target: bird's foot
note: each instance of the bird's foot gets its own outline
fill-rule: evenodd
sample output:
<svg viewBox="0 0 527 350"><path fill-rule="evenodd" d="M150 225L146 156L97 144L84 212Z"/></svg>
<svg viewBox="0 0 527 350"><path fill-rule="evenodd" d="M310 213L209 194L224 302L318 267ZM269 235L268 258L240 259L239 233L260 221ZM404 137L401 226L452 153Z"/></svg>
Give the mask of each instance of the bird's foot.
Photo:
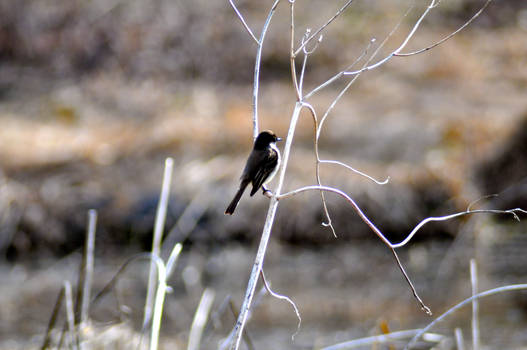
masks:
<svg viewBox="0 0 527 350"><path fill-rule="evenodd" d="M273 194L273 192L268 189L264 186L262 186L263 194L265 196L269 198L272 198Z"/></svg>

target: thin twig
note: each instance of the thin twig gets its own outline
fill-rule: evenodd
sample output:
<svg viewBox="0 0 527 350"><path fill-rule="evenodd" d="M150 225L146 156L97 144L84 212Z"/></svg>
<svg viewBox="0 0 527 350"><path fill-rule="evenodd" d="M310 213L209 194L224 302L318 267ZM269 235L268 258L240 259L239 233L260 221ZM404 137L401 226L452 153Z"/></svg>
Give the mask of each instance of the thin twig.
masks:
<svg viewBox="0 0 527 350"><path fill-rule="evenodd" d="M480 10L474 15L466 22L460 27L456 30L437 42L429 46L419 50L407 53L397 53L393 56L405 57L419 54L429 50L443 43L449 39L457 34L464 29L478 17L479 17L489 4L493 0L487 0Z"/></svg>
<svg viewBox="0 0 527 350"><path fill-rule="evenodd" d="M283 300L291 304L294 310L298 320L297 328L293 334L292 339L293 341L295 337L298 333L300 329L302 320L298 308L291 298L285 295L282 295L273 291L270 286L265 276L263 269L261 271L261 277L265 287L267 291L271 296L280 300Z"/></svg>
<svg viewBox="0 0 527 350"><path fill-rule="evenodd" d="M352 4L353 0L349 0L335 13L336 14L332 17L323 25L311 35L304 41L302 43L299 48L295 51L293 53L294 56L298 55L303 48L314 38L318 36L322 31L338 17Z"/></svg>
<svg viewBox="0 0 527 350"><path fill-rule="evenodd" d="M258 46L260 43L246 22L243 16L238 9L234 3L233 0L229 0L230 3L236 14L246 30L251 37L256 43Z"/></svg>
<svg viewBox="0 0 527 350"><path fill-rule="evenodd" d="M433 327L444 319L451 314L470 303L475 299L479 299L485 297L501 293L510 291L514 291L527 289L527 284L513 284L492 289L479 293L468 298L457 304L442 314L417 333L403 349L407 350L411 349L422 335L426 333Z"/></svg>
<svg viewBox="0 0 527 350"><path fill-rule="evenodd" d="M348 201L353 207L359 216L374 232L385 244L392 248L396 249L402 247L407 244L420 229L426 224L430 222L441 221L446 221L458 217L466 215L481 213L506 214L512 215L515 220L520 221L517 212L527 214L527 210L517 208L505 210L485 209L471 210L438 217L429 217L421 221L408 235L404 240L398 243L391 243L374 224L370 221L353 199L344 192L336 188L325 186L305 186L276 196L278 200L280 200L308 191L323 191L336 193Z"/></svg>
<svg viewBox="0 0 527 350"><path fill-rule="evenodd" d="M253 139L256 139L259 133L258 103L259 87L260 75L261 59L265 37L272 18L280 1L281 0L275 0L269 12L261 32L260 38L258 42L258 48L256 53L254 73L253 90Z"/></svg>
<svg viewBox="0 0 527 350"><path fill-rule="evenodd" d="M376 39L374 38L369 41L369 42L366 48L356 59L354 62L349 65L343 70L327 80L323 83L318 86L304 96L304 100L306 100L314 94L332 83L344 75L344 71L345 72L352 68L366 56L370 47L375 43Z"/></svg>
<svg viewBox="0 0 527 350"><path fill-rule="evenodd" d="M322 183L320 175L320 166L319 145L317 136L319 131L318 120L316 112L312 105L306 102L303 102L303 106L307 108L310 112L313 118L314 122L314 138L315 164L315 172L317 184L318 186L322 186ZM337 238L336 230L334 228L331 217L329 211L324 191L320 191L321 198L323 206L324 213L326 217L327 222L322 222L322 226L329 227L333 234L334 238Z"/></svg>
<svg viewBox="0 0 527 350"><path fill-rule="evenodd" d="M415 33L424 19L432 9L436 7L437 3L437 0L432 0L430 4L422 14L408 34L401 45L387 56L379 61L373 64L356 71L349 71L342 73L345 75L356 75L361 73L367 71L377 68L381 66L387 62L393 57L397 54L404 49Z"/></svg>
<svg viewBox="0 0 527 350"><path fill-rule="evenodd" d="M368 179L372 181L378 185L386 185L390 180L390 176L388 176L385 180L381 181L376 179L371 176L352 167L342 162L333 160L320 160L318 161L322 164L332 164L336 165L341 166L355 173Z"/></svg>
<svg viewBox="0 0 527 350"><path fill-rule="evenodd" d="M432 315L432 313L429 307L425 305L421 298L419 296L414 286L406 272L395 250L396 249L390 248L396 260L397 264L401 271L408 284L410 287L415 298L420 305L421 309L428 315Z"/></svg>
<svg viewBox="0 0 527 350"><path fill-rule="evenodd" d="M494 197L498 197L500 195L496 194L489 194L491 195L486 195L473 201L467 206L467 210L471 210L471 208L481 201L485 200L486 199Z"/></svg>
<svg viewBox="0 0 527 350"><path fill-rule="evenodd" d="M289 0L290 6L290 67L293 85L297 96L297 101L301 101L302 97L297 78L295 58L296 58L294 51L294 42L295 38L294 31L295 33L294 16L294 10L295 0Z"/></svg>

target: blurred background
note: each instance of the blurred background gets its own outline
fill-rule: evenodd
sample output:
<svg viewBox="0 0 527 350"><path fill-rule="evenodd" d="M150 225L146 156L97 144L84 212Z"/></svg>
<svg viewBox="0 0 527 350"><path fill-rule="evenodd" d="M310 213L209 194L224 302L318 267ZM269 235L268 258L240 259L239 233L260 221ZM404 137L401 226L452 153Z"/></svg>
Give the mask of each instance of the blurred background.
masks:
<svg viewBox="0 0 527 350"><path fill-rule="evenodd" d="M192 318L204 287L214 289L213 322L206 328L202 349L213 349L235 323L233 314L222 307L228 299L239 309L265 218L268 198L244 196L232 218L222 214L238 186L238 179L252 143L252 81L256 48L227 1L121 0L0 0L0 286L0 347L7 350L40 347L52 307L64 279L77 280L88 209L98 210L94 289L98 292L129 257L149 249L165 158L173 156L175 164L164 243L164 258L175 242L183 242L183 253L170 283L175 291L167 298L162 331L162 347L185 346ZM476 208L527 208L527 4L521 0L495 0L474 23L444 44L418 56L393 58L388 64L362 75L330 114L320 140L321 158L341 160L380 180L391 178L383 187L337 166L322 165L322 182L346 191L391 241L402 240L423 218L464 211L471 202L489 194L500 194L477 203ZM290 305L265 295L260 299L247 329L256 349L312 349L389 330L419 328L431 321L420 309L388 250L342 199L328 194L328 206L338 238L320 224L325 221L319 193L301 194L280 204L265 264L266 275L275 290L291 297L299 307L303 322L295 341L290 340L298 323ZM408 246L399 250L401 259L426 304L438 315L470 294L469 259L477 258L481 290L527 281L527 226L508 215L480 215L426 225ZM309 57L304 86L306 93L348 66L362 54L373 37L380 43L402 19L402 24L376 57L381 58L398 47L427 4L419 1L405 18L411 1L357 1L326 30L320 47ZM260 126L285 137L295 100L289 72L289 8L285 0L278 7L264 44L260 91ZM137 263L116 288L122 306L109 296L90 311L103 348L130 348L123 334L138 334L149 265ZM490 298L481 303L482 343L490 348L514 348L527 342L527 294L517 292ZM405 53L430 45L459 27L483 6L484 0L445 0L427 16ZM312 118L306 113L299 122L284 189L288 190L315 183ZM296 45L307 28L319 28L345 1L302 1L296 1ZM273 1L237 1L252 30L258 34ZM470 340L470 312L467 307L433 330L451 336L458 326ZM346 76L310 99L320 116L350 79Z"/></svg>

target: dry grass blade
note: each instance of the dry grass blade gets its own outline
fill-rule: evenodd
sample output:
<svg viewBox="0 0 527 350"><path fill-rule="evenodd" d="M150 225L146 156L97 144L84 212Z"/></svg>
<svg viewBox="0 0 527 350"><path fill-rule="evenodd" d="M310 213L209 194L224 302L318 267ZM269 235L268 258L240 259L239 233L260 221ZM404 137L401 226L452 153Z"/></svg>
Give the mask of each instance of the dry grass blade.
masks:
<svg viewBox="0 0 527 350"><path fill-rule="evenodd" d="M89 312L89 307L91 296L91 292L94 264L94 252L97 212L94 210L88 210L88 219L85 245L83 253L83 259L79 281L76 308L76 324L82 324L88 320Z"/></svg>
<svg viewBox="0 0 527 350"><path fill-rule="evenodd" d="M404 340L416 335L420 330L407 330L394 332L387 334L380 335L357 339L352 340L322 348L321 350L337 350L352 349L362 347L378 345L387 343L392 342L395 340ZM423 335L423 339L428 342L434 343L438 343L443 340L445 336L439 334L431 333L427 333Z"/></svg>
<svg viewBox="0 0 527 350"><path fill-rule="evenodd" d="M75 329L74 312L73 300L71 283L68 281L64 281L64 295L66 303L67 326L68 330L69 340L69 344L70 348L74 350L78 349L76 333Z"/></svg>
<svg viewBox="0 0 527 350"><path fill-rule="evenodd" d="M459 328L455 328L455 337L457 350L464 350L464 342L462 330Z"/></svg>
<svg viewBox="0 0 527 350"><path fill-rule="evenodd" d="M472 332L473 350L479 350L479 319L478 315L479 311L479 306L478 299L476 298L472 300L472 317L471 324ZM473 296L477 294L478 288L477 263L474 259L470 259L470 270L471 290Z"/></svg>
<svg viewBox="0 0 527 350"><path fill-rule="evenodd" d="M152 251L153 256L159 256L161 249L161 243L168 205L168 201L173 170L173 158L167 158L165 162L165 167L163 176L161 192L156 214L153 238ZM155 276L156 270L156 263L152 259L150 267L147 292L144 311L143 328L144 330L150 321L155 294L156 280Z"/></svg>
<svg viewBox="0 0 527 350"><path fill-rule="evenodd" d="M199 350L200 348L201 339L208 317L211 308L215 297L215 292L211 289L205 289L200 300L200 302L193 319L192 325L190 330L189 339L187 350Z"/></svg>
<svg viewBox="0 0 527 350"><path fill-rule="evenodd" d="M492 289L479 293L468 298L457 304L442 314L424 328L419 331L410 341L405 347L404 349L407 350L411 349L415 344L419 338L420 338L433 327L448 316L456 311L472 302L473 300L510 291L514 291L523 290L527 289L527 284L513 284Z"/></svg>
<svg viewBox="0 0 527 350"><path fill-rule="evenodd" d="M55 326L61 306L62 306L62 302L64 298L64 288L61 288L57 297L48 325L42 346L41 345L41 350L45 350L48 349L51 343L52 332Z"/></svg>

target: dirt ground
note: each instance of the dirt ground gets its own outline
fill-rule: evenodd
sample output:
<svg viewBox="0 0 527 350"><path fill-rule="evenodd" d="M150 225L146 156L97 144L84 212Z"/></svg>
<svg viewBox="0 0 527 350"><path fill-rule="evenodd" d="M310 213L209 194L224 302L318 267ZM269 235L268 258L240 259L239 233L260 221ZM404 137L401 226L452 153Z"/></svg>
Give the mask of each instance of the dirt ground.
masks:
<svg viewBox="0 0 527 350"><path fill-rule="evenodd" d="M0 46L0 280L0 349L30 349L39 348L56 298L64 280L77 281L88 208L98 210L94 291L100 290L127 259L149 248L165 158L172 157L175 163L162 257L177 242L183 242L183 253L171 280L162 327L162 348L186 347L194 312L206 287L215 293L210 322L205 330L201 349L215 349L235 323L228 299L239 309L265 218L268 198L244 196L234 216L223 216L251 144L251 82L255 48L226 3L183 5L158 0L153 8L119 3L105 9L103 2L40 5L36 2L23 1L3 12ZM379 180L390 179L387 185L378 185L343 168L327 165L321 167L322 182L346 191L391 241L402 240L422 219L465 210L471 202L491 194L500 194L477 203L478 208L496 209L527 208L527 21L527 8L514 1L505 1L500 9L496 3L469 28L427 53L405 58L397 56L381 68L363 74L331 112L320 138L321 157L345 162ZM261 294L247 329L256 349L313 349L384 332L423 327L433 319L421 311L387 247L380 242L343 199L328 194L328 205L338 238L320 224L325 220L319 193L302 194L280 204L264 268L274 290L296 301L303 321L293 342L298 320L289 303ZM409 245L398 252L421 297L437 316L470 295L469 260L477 259L480 290L527 281L525 214L518 223L509 215L480 214L426 226ZM407 9L399 3L390 6L361 4L335 23L311 59L306 74L306 92L315 87L357 58L374 35L379 43ZM148 265L137 262L122 278L114 293L92 306L90 326L84 331L93 349L129 349L139 334ZM295 99L289 78L287 52L287 6L280 4L264 55L259 110L261 125L285 137ZM512 292L486 298L480 304L481 342L484 349L519 348L526 343L526 293ZM284 188L288 190L315 183L312 119L306 112L299 122ZM423 24L409 51L439 40L472 15L475 2L451 2ZM451 348L455 328L460 327L469 345L471 308L465 307L432 330L449 338L439 348ZM320 4L298 3L298 38L309 23L318 23L335 11ZM349 79L343 79L309 100L321 115ZM253 24L263 20L268 4L241 3ZM405 20L384 51L397 46L419 9ZM15 36L21 45L8 41Z"/></svg>

